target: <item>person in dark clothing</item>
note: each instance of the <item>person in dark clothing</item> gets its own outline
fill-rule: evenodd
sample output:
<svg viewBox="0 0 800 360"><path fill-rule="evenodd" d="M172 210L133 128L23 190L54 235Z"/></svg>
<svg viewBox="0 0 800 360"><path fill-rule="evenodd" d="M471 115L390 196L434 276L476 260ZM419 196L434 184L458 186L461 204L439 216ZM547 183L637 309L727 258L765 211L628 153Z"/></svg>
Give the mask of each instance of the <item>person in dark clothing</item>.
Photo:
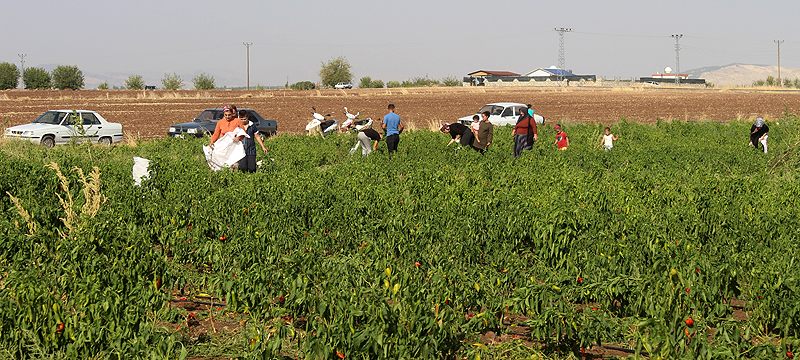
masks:
<svg viewBox="0 0 800 360"><path fill-rule="evenodd" d="M490 114L487 110L481 114L481 121L479 122L477 131L475 133L475 138L472 144L473 148L483 154L488 150L492 143L493 139L493 125L489 121Z"/></svg>
<svg viewBox="0 0 800 360"><path fill-rule="evenodd" d="M538 138L538 134L537 125L535 121L528 111L523 110L520 114L516 124L512 132L514 140L514 149L513 153L515 158L521 156L523 150L531 150L534 143Z"/></svg>
<svg viewBox="0 0 800 360"><path fill-rule="evenodd" d="M762 117L758 117L755 122L751 127L750 132L750 141L756 150L759 150L759 144L761 144L763 149L763 153L767 153L767 143L769 128Z"/></svg>
<svg viewBox="0 0 800 360"><path fill-rule="evenodd" d="M257 157L256 143L260 146L264 153L267 154L268 150L264 144L262 139L258 131L257 125L250 121L247 111L243 110L239 110L238 116L243 128L249 137L243 137L242 142L245 152L245 157L241 160L239 162L238 166L241 171L252 173L256 171L256 155Z"/></svg>
<svg viewBox="0 0 800 360"><path fill-rule="evenodd" d="M458 142L462 145L469 145L472 139L465 139L465 137L468 137L467 133L471 134L471 130L466 126L458 122L455 122L451 124L445 124L439 129L443 133L449 134L452 140L446 145L448 146L453 143ZM465 143L464 141L470 141Z"/></svg>

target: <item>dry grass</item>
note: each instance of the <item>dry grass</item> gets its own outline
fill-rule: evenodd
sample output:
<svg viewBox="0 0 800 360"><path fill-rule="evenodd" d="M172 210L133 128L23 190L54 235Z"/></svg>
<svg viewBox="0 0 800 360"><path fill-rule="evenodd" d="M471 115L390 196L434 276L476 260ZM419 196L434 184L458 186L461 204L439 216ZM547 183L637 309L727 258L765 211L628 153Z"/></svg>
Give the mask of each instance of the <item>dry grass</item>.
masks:
<svg viewBox="0 0 800 360"><path fill-rule="evenodd" d="M30 214L23 206L18 198L13 196L8 192L6 192L10 199L14 205L18 213L25 221L28 228L28 235L33 235L36 233L38 226ZM19 224L15 222L15 225L19 228Z"/></svg>
<svg viewBox="0 0 800 360"><path fill-rule="evenodd" d="M57 194L61 208L64 212L64 218L59 218L67 229L66 233L59 231L62 238L69 236L77 227L81 225L81 219L86 220L94 217L98 213L101 206L106 201L106 197L101 194L101 184L99 168L94 167L87 178L82 169L76 167L73 169L78 175L83 186L84 202L80 214L76 213L74 206L75 202L70 190L70 185L69 181L62 171L57 163L52 162L45 166L54 170L59 180L60 191L65 195Z"/></svg>

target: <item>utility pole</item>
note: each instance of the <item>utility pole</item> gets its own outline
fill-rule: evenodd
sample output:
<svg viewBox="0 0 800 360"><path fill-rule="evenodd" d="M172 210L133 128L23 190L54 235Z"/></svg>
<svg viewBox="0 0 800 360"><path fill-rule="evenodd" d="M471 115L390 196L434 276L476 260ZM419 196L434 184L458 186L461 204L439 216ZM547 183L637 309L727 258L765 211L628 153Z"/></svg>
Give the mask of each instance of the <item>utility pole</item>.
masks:
<svg viewBox="0 0 800 360"><path fill-rule="evenodd" d="M675 75L676 75L675 79L675 83L678 84L680 83L680 39L685 35L681 34L674 34L670 36L675 39L675 46L676 62Z"/></svg>
<svg viewBox="0 0 800 360"><path fill-rule="evenodd" d="M558 62L560 70L566 70L565 66L566 61L565 48L565 36L564 38L565 33L575 31L571 28L558 27L554 29L559 35L559 51Z"/></svg>
<svg viewBox="0 0 800 360"><path fill-rule="evenodd" d="M24 87L24 76L25 62L25 58L27 55L23 53L17 55L20 57L21 69L20 78L22 79L22 83L21 85L23 89Z"/></svg>
<svg viewBox="0 0 800 360"><path fill-rule="evenodd" d="M774 40L774 43L777 44L777 60L778 74L777 78L778 86L782 88L783 85L781 77L781 62L780 47L784 40Z"/></svg>
<svg viewBox="0 0 800 360"><path fill-rule="evenodd" d="M250 53L249 48L254 44L251 42L243 42L243 44L246 48L247 68L247 90L250 90Z"/></svg>

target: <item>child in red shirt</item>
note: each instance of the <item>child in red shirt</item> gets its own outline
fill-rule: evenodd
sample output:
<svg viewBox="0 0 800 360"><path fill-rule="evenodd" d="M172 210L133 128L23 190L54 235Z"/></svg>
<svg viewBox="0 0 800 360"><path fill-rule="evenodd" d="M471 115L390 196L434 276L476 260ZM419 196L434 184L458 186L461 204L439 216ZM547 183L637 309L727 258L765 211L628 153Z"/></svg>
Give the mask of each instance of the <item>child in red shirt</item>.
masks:
<svg viewBox="0 0 800 360"><path fill-rule="evenodd" d="M556 132L556 140L554 144L557 146L558 150L565 150L567 149L569 145L569 141L568 136L562 129L560 124L556 124L554 128L555 128Z"/></svg>

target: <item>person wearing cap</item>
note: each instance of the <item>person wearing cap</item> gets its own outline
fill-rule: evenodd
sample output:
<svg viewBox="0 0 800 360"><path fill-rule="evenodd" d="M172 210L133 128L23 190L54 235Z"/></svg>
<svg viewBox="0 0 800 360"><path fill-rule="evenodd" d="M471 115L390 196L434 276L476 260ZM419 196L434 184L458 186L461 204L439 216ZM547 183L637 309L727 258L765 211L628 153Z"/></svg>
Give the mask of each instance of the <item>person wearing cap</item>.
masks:
<svg viewBox="0 0 800 360"><path fill-rule="evenodd" d="M483 154L488 150L492 143L493 139L493 125L488 121L490 114L487 110L481 114L481 119L478 125L478 129L476 133L475 139L472 144L473 148Z"/></svg>
<svg viewBox="0 0 800 360"><path fill-rule="evenodd" d="M560 124L556 124L554 128L555 128L556 132L556 139L554 144L557 146L558 150L567 150L569 146L569 140L568 136L563 130Z"/></svg>
<svg viewBox="0 0 800 360"><path fill-rule="evenodd" d="M750 133L750 142L756 150L759 150L759 144L761 144L763 148L763 153L767 154L767 143L769 128L765 121L762 117L757 117L755 123L751 126Z"/></svg>
<svg viewBox="0 0 800 360"><path fill-rule="evenodd" d="M258 144L265 154L267 154L268 150L259 134L257 125L250 121L249 116L246 110L240 110L238 113L238 118L241 122L241 125L248 137L243 136L241 140L245 151L245 157L238 163L239 170L252 173L256 171L256 160L257 154L256 143Z"/></svg>
<svg viewBox="0 0 800 360"><path fill-rule="evenodd" d="M462 145L469 145L472 141L471 137L472 133L468 127L458 122L456 122L449 124L444 124L440 129L441 132L450 135L451 139L447 146L453 143L458 142Z"/></svg>
<svg viewBox="0 0 800 360"><path fill-rule="evenodd" d="M241 127L242 122L237 118L236 107L232 105L226 105L223 109L223 118L218 121L215 128L214 132L211 137L209 146L213 146L214 143L222 136L238 127Z"/></svg>
<svg viewBox="0 0 800 360"><path fill-rule="evenodd" d="M528 111L522 111L512 131L514 142L514 147L513 151L514 157L518 157L522 155L523 150L531 150L534 143L538 138L538 134L537 125L535 121Z"/></svg>

